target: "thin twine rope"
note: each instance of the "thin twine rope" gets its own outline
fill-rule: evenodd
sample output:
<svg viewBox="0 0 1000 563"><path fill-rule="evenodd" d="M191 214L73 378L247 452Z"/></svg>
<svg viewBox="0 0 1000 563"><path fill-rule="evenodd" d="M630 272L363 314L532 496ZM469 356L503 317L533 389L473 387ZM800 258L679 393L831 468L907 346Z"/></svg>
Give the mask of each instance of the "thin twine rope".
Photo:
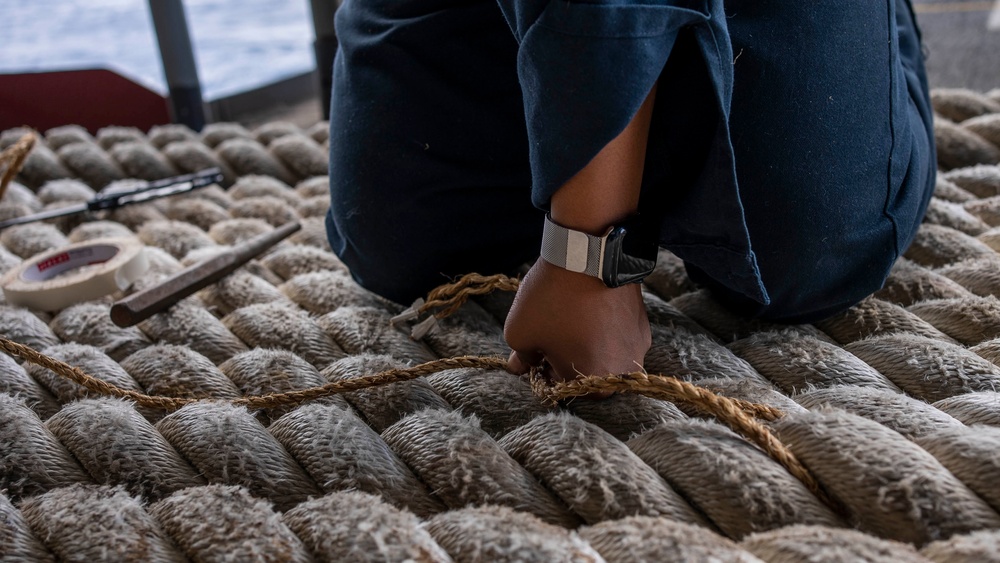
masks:
<svg viewBox="0 0 1000 563"><path fill-rule="evenodd" d="M102 396L108 396L130 400L141 406L172 411L187 405L205 401L225 402L254 409L267 409L304 403L333 395L411 380L442 371L461 368L506 369L506 361L501 358L466 356L441 359L405 368L395 368L372 374L332 382L321 386L287 392L235 398L201 397L188 397L184 398L145 394L122 388L92 376L81 369L39 352L28 346L0 337L0 350L47 369Z"/></svg>
<svg viewBox="0 0 1000 563"><path fill-rule="evenodd" d="M10 183L21 170L28 155L33 148L37 140L37 134L30 132L24 135L15 143L0 153L0 166L7 165L0 179L0 200L2 200Z"/></svg>

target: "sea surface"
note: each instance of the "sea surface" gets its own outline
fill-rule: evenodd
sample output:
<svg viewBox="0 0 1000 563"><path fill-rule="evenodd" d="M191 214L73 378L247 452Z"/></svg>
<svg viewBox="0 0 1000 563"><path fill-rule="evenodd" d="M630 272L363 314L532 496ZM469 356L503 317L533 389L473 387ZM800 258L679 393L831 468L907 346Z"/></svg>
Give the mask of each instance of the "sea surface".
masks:
<svg viewBox="0 0 1000 563"><path fill-rule="evenodd" d="M147 0L0 0L0 73L91 68L111 68L161 93L166 93L166 85ZM312 69L315 65L312 47L314 34L308 0L184 0L185 7L204 97L210 100L249 89Z"/></svg>

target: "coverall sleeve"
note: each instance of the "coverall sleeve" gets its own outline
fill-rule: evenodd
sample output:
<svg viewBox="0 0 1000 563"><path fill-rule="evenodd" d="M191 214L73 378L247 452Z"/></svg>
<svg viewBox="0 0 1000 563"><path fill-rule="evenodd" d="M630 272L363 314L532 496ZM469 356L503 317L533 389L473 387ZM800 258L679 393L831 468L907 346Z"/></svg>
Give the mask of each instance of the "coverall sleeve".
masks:
<svg viewBox="0 0 1000 563"><path fill-rule="evenodd" d="M738 291L759 302L769 302L750 245L738 188L728 121L733 82L733 54L722 0L497 0L518 44L517 69L523 95L532 179L532 203L547 210L552 195L627 126L661 75L654 114L647 156L639 211L657 216L661 224L659 241L683 259L700 265ZM648 199L654 190L655 208L649 210Z"/></svg>

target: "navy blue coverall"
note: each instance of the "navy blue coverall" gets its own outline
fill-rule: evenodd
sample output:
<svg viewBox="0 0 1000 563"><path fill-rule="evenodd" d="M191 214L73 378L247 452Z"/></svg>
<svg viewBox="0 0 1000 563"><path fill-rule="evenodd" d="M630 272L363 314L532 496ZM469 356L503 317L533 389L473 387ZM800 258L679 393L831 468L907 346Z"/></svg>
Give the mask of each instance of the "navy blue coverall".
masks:
<svg viewBox="0 0 1000 563"><path fill-rule="evenodd" d="M545 208L554 193L627 125L652 87L658 83L642 186L640 214L660 224L660 244L684 260L691 276L740 313L789 322L811 321L849 307L881 286L893 262L912 240L933 190L935 170L932 119L918 31L910 0L346 0L335 17L340 49L335 61L331 125L331 209L327 219L331 245L363 286L403 304L460 274L509 272L538 255Z"/></svg>

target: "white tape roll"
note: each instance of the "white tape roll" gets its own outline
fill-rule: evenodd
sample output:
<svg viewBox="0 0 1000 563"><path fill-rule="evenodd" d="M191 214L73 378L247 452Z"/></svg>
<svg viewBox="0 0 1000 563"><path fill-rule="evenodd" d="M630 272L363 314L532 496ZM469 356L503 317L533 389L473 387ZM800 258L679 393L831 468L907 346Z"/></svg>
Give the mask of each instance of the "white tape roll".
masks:
<svg viewBox="0 0 1000 563"><path fill-rule="evenodd" d="M72 304L102 297L127 288L148 269L149 265L142 243L132 238L103 238L75 244L36 255L9 272L2 279L3 292L8 303L45 311L58 311Z"/></svg>

